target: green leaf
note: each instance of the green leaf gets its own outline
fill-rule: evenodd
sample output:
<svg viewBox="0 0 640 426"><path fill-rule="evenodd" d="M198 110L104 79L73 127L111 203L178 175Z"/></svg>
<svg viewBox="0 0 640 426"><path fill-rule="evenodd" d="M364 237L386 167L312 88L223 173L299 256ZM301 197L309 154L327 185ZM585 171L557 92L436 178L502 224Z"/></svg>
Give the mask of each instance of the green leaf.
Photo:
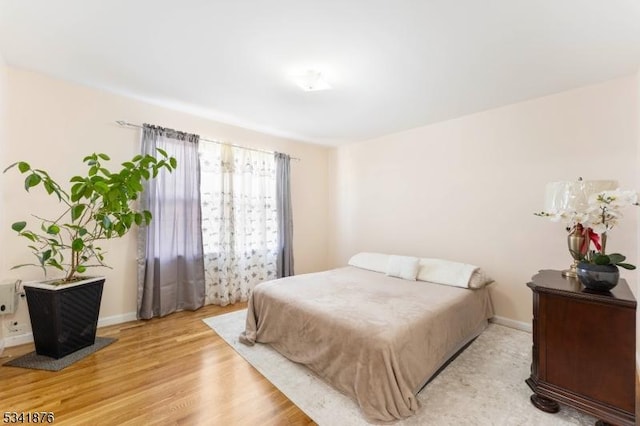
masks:
<svg viewBox="0 0 640 426"><path fill-rule="evenodd" d="M124 224L126 228L130 228L134 220L133 213L128 213L130 214L127 214L122 217L122 221Z"/></svg>
<svg viewBox="0 0 640 426"><path fill-rule="evenodd" d="M108 170L104 168L100 168L100 172L106 176L109 177L111 176L111 172Z"/></svg>
<svg viewBox="0 0 640 426"><path fill-rule="evenodd" d="M615 264L617 264L623 262L627 258L623 255L618 253L613 253L608 255L610 260L610 263Z"/></svg>
<svg viewBox="0 0 640 426"><path fill-rule="evenodd" d="M95 186L96 191L100 193L101 194L103 194L109 191L109 187L106 183L102 182L96 182L94 186Z"/></svg>
<svg viewBox="0 0 640 426"><path fill-rule="evenodd" d="M632 270L636 269L636 266L632 265L633 264L623 263L618 263L617 266L621 267L628 270Z"/></svg>
<svg viewBox="0 0 640 426"><path fill-rule="evenodd" d="M82 265L78 265L76 269L76 271L80 273L84 273L85 272L87 268L86 267Z"/></svg>
<svg viewBox="0 0 640 426"><path fill-rule="evenodd" d="M148 224L151 222L152 218L152 214L150 211L146 210L143 211L144 218L145 223Z"/></svg>
<svg viewBox="0 0 640 426"><path fill-rule="evenodd" d="M73 240L71 246L73 251L79 252L80 251L84 248L84 242L81 238L77 238Z"/></svg>
<svg viewBox="0 0 640 426"><path fill-rule="evenodd" d="M78 201L82 196L86 187L86 183L78 183L74 185L73 185L71 189L71 201L74 202Z"/></svg>
<svg viewBox="0 0 640 426"><path fill-rule="evenodd" d="M96 174L99 169L99 167L95 165L94 165L89 169L88 174L89 176L93 176L96 175Z"/></svg>
<svg viewBox="0 0 640 426"><path fill-rule="evenodd" d="M123 166L128 169L132 169L135 168L135 164L131 162L126 162L122 163Z"/></svg>
<svg viewBox="0 0 640 426"><path fill-rule="evenodd" d="M81 237L87 234L88 232L86 228L82 227L78 229L78 233Z"/></svg>
<svg viewBox="0 0 640 426"><path fill-rule="evenodd" d="M162 155L162 156L166 158L167 156L168 158L168 155L166 151L162 149L158 148L156 148L156 151Z"/></svg>
<svg viewBox="0 0 640 426"><path fill-rule="evenodd" d="M145 189L144 188L140 182L139 177L139 176L137 177L139 178L130 180L129 185L133 192L141 192Z"/></svg>
<svg viewBox="0 0 640 426"><path fill-rule="evenodd" d="M143 219L143 215L139 213L135 213L134 217L134 221L139 227L142 223Z"/></svg>
<svg viewBox="0 0 640 426"><path fill-rule="evenodd" d="M51 256L52 252L52 250L47 250L42 253L42 255L43 263L48 260Z"/></svg>
<svg viewBox="0 0 640 426"><path fill-rule="evenodd" d="M37 185L41 182L41 178L38 174L32 173L25 179L25 190L30 190L28 189Z"/></svg>
<svg viewBox="0 0 640 426"><path fill-rule="evenodd" d="M112 225L112 222L108 216L104 216L102 220L102 226L106 229L111 229Z"/></svg>
<svg viewBox="0 0 640 426"><path fill-rule="evenodd" d="M18 164L19 163L15 162L8 166L3 170L3 173L5 173Z"/></svg>
<svg viewBox="0 0 640 426"><path fill-rule="evenodd" d="M71 207L71 217L73 222L74 222L81 217L83 212L84 212L86 205L84 204L77 204Z"/></svg>
<svg viewBox="0 0 640 426"><path fill-rule="evenodd" d="M99 153L98 156L102 159L107 161L110 160L110 157L107 155L103 153Z"/></svg>
<svg viewBox="0 0 640 426"><path fill-rule="evenodd" d="M171 166L174 170L177 166L177 162L176 158L172 157L169 160Z"/></svg>
<svg viewBox="0 0 640 426"><path fill-rule="evenodd" d="M115 230L119 237L121 237L126 233L126 229L123 223L119 222L114 225Z"/></svg>
<svg viewBox="0 0 640 426"><path fill-rule="evenodd" d="M131 161L134 162L136 162L140 161L143 157L142 155L138 154L139 155L134 156Z"/></svg>
<svg viewBox="0 0 640 426"><path fill-rule="evenodd" d="M27 266L38 266L40 265L30 264L18 264L20 265L16 265L10 268L11 270L21 268Z"/></svg>
<svg viewBox="0 0 640 426"><path fill-rule="evenodd" d="M47 261L47 265L54 267L60 270L64 270L64 268L60 265L56 259L52 258Z"/></svg>
<svg viewBox="0 0 640 426"><path fill-rule="evenodd" d="M29 164L25 162L19 162L18 164L18 168L21 173L25 173L27 171L31 168Z"/></svg>
<svg viewBox="0 0 640 426"><path fill-rule="evenodd" d="M37 237L32 232L26 231L19 234L32 241L32 242L36 242L37 241Z"/></svg>
<svg viewBox="0 0 640 426"><path fill-rule="evenodd" d="M53 224L49 226L46 231L48 234L55 235L59 234L60 230L59 226L55 224Z"/></svg>
<svg viewBox="0 0 640 426"><path fill-rule="evenodd" d="M70 182L85 182L85 179L83 177L79 176L75 176L70 179Z"/></svg>
<svg viewBox="0 0 640 426"><path fill-rule="evenodd" d="M27 222L25 221L19 221L21 222L16 222L11 225L11 227L14 231L19 232L21 232L26 226Z"/></svg>
<svg viewBox="0 0 640 426"><path fill-rule="evenodd" d="M54 192L54 188L51 182L52 181L46 180L43 183L45 189L48 194L50 194Z"/></svg>
<svg viewBox="0 0 640 426"><path fill-rule="evenodd" d="M607 265L611 264L611 262L609 256L600 254L596 254L593 260L595 264L600 265Z"/></svg>

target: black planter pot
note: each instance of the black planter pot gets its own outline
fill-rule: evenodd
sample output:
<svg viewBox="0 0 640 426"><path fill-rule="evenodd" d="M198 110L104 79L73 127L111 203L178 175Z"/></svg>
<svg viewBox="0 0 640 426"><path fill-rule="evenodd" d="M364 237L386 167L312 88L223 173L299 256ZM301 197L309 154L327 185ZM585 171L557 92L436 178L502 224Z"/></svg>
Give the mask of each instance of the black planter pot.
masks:
<svg viewBox="0 0 640 426"><path fill-rule="evenodd" d="M105 278L97 277L71 284L56 286L44 283L24 285L36 351L39 355L43 355L58 359L78 350L94 344L104 282Z"/></svg>
<svg viewBox="0 0 640 426"><path fill-rule="evenodd" d="M597 291L606 292L611 290L618 284L619 276L619 271L617 265L599 265L580 262L576 269L577 274L580 281L586 288Z"/></svg>

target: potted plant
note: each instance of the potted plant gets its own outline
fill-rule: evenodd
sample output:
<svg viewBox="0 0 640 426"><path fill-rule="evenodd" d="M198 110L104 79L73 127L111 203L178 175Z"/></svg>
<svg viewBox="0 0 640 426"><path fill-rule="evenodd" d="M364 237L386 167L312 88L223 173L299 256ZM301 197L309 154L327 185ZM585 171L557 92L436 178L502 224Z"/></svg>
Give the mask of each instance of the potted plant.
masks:
<svg viewBox="0 0 640 426"><path fill-rule="evenodd" d="M589 239L593 242L596 250L589 250L582 256L576 268L579 280L587 288L598 291L609 291L617 285L619 278L619 267L630 270L636 269L634 265L625 262L626 257L619 253L606 254L607 232L615 226L622 215L619 210L623 207L631 205L638 205L637 192L618 190L604 191L590 197L585 216L585 222L589 233L597 235L595 239L592 234Z"/></svg>
<svg viewBox="0 0 640 426"><path fill-rule="evenodd" d="M137 155L114 170L104 164L111 159L104 153L94 153L82 159L88 168L85 174L71 177L70 188L66 190L44 170L33 168L29 163L22 161L10 165L4 172L14 168L25 174L24 187L27 192L32 188L40 186L63 206L62 212L51 220L34 214L38 226L29 226L27 221L14 222L10 227L26 240L37 262L15 266L11 269L27 266L41 267L46 275L48 267L63 272L63 277L39 283L25 284L25 289L36 350L38 354L59 358L94 343L103 285L105 277L88 277L81 275L91 267L108 267L104 260L104 252L100 245L103 240L122 237L136 225L142 226L148 224L152 218L151 212L137 210L134 205L143 189L142 182L155 178L161 170L173 171L177 165L176 160L161 149L157 149L158 156Z"/></svg>
<svg viewBox="0 0 640 426"><path fill-rule="evenodd" d="M587 289L599 291L609 291L617 285L619 278L619 267L631 270L636 268L633 264L625 263L626 257L619 253L606 254L607 233L617 224L622 215L619 209L631 205L639 206L637 193L633 191L616 189L617 190L604 191L590 196L586 208L582 211L560 211L535 213L535 215L549 218L553 221L563 220L567 221L567 230L576 235L579 244L569 250L577 262L576 273L579 280ZM592 242L596 250L590 250L590 246Z"/></svg>
<svg viewBox="0 0 640 426"><path fill-rule="evenodd" d="M591 251L583 260L578 263L577 270L578 278L585 287L592 290L603 291L609 291L617 285L619 278L619 273L618 266L630 270L636 269L634 265L624 262L626 258L623 254L615 253L607 255L599 252Z"/></svg>

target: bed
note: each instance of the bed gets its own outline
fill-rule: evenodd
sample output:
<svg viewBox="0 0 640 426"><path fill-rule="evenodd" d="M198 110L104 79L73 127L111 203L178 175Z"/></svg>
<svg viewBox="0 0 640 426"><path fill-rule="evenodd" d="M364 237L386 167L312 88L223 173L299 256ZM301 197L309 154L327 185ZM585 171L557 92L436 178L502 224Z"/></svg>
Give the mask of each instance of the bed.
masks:
<svg viewBox="0 0 640 426"><path fill-rule="evenodd" d="M349 262L358 265L264 282L256 286L249 300L246 327L239 339L246 344L267 343L290 360L305 365L330 384L356 401L369 421L391 421L411 416L419 407L416 394L447 360L482 332L493 312L488 290L483 284L475 289L389 276L378 268L358 262Z"/></svg>

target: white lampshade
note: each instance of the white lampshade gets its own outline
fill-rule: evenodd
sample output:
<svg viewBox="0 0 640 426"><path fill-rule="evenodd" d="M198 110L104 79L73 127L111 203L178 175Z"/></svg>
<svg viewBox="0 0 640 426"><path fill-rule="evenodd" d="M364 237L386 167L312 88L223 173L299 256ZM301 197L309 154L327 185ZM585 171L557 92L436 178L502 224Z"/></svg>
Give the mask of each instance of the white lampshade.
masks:
<svg viewBox="0 0 640 426"><path fill-rule="evenodd" d="M577 181L560 181L547 184L545 196L545 212L552 212L570 211L577 212L585 211L588 201L590 195L604 191L618 189L618 182L611 180L593 180L591 181L579 180Z"/></svg>

